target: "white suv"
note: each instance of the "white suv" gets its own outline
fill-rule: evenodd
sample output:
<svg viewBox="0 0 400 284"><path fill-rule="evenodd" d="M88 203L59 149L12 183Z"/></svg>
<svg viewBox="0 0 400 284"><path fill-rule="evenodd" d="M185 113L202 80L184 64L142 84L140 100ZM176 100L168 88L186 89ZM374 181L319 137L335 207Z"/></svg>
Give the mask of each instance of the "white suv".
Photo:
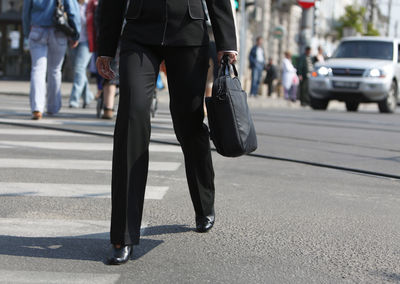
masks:
<svg viewBox="0 0 400 284"><path fill-rule="evenodd" d="M330 100L337 100L345 102L348 111L357 111L359 103L370 102L378 103L380 112L391 113L395 111L399 97L398 93L400 76L400 60L399 56L400 44L397 39L380 37L352 37L343 39L332 57L322 64L316 64L315 69L310 78L309 83L310 102L313 109L325 110Z"/></svg>

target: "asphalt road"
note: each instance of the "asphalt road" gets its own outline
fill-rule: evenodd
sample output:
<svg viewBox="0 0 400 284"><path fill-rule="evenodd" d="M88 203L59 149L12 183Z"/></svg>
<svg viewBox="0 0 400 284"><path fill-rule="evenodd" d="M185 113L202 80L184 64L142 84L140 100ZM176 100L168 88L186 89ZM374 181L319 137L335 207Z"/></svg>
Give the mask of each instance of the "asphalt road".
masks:
<svg viewBox="0 0 400 284"><path fill-rule="evenodd" d="M194 216L185 179L183 159L179 147L153 142L150 149L151 164L143 219L141 244L134 247L133 260L124 266L112 267L103 264L109 252L108 234L110 213L110 196L109 192L113 121L95 119L94 109L64 109L59 115L38 121L30 121L27 97L0 95L0 247L0 283L393 283L400 282L400 144L400 113L384 115L371 108L363 108L359 113L347 113L340 106L323 113L297 107L252 108L260 145L255 155L232 159L213 154L216 177L216 224L208 234L194 233ZM175 143L166 100L162 99L159 112L153 120L152 141Z"/></svg>

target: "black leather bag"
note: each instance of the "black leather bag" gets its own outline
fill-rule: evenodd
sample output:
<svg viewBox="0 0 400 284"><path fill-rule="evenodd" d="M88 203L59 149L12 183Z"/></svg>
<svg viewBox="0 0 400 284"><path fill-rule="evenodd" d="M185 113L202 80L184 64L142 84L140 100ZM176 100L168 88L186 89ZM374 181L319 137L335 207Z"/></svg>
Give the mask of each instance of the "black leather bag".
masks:
<svg viewBox="0 0 400 284"><path fill-rule="evenodd" d="M224 56L217 77L214 82L211 97L206 98L206 103L210 132L210 136L216 148L217 152L226 157L237 157L255 151L257 147L257 139L255 129L248 107L247 100L247 94L242 88L235 65L229 63L229 58ZM234 77L231 76L231 69L234 73Z"/></svg>
<svg viewBox="0 0 400 284"><path fill-rule="evenodd" d="M68 19L68 18L64 9L64 4L63 6L62 0L57 0L56 5L55 11L53 16L54 24L56 29L63 32L66 36L70 37L74 37L76 34L76 30L69 24Z"/></svg>

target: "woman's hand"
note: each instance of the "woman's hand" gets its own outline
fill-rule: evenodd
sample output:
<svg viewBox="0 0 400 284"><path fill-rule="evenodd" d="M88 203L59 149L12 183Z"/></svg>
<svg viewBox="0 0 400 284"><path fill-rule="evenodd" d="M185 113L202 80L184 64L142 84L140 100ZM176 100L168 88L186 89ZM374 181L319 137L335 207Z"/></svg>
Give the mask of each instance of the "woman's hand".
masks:
<svg viewBox="0 0 400 284"><path fill-rule="evenodd" d="M218 62L220 65L223 56L226 55L230 56L229 57L229 63L234 64L232 63L236 63L237 59L237 52L233 52L232 50L232 52L228 51L229 52L223 51L219 51L218 54Z"/></svg>
<svg viewBox="0 0 400 284"><path fill-rule="evenodd" d="M69 40L70 46L71 48L75 48L79 45L79 41L78 40L74 41L73 40Z"/></svg>
<svg viewBox="0 0 400 284"><path fill-rule="evenodd" d="M111 64L112 58L110 57L103 56L99 56L96 61L96 66L99 73L103 78L110 80L114 79L116 76L115 72L111 69Z"/></svg>

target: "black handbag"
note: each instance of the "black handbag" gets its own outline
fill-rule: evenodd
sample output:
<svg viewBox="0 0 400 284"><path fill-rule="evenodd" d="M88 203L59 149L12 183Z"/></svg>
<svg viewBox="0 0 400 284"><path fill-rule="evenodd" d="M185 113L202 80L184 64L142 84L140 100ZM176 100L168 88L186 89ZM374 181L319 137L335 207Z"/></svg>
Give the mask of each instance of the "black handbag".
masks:
<svg viewBox="0 0 400 284"><path fill-rule="evenodd" d="M257 139L253 121L250 114L247 102L247 94L242 88L235 65L229 63L229 58L224 55L217 77L214 82L211 97L206 98L207 113L210 131L210 136L216 148L217 152L226 157L237 157L255 151L257 147ZM231 69L234 73L234 77L231 76Z"/></svg>
<svg viewBox="0 0 400 284"><path fill-rule="evenodd" d="M69 24L68 19L68 18L64 9L64 4L63 6L62 0L57 0L55 11L53 16L54 24L56 29L63 32L66 36L71 37L75 37L76 33L76 30Z"/></svg>

